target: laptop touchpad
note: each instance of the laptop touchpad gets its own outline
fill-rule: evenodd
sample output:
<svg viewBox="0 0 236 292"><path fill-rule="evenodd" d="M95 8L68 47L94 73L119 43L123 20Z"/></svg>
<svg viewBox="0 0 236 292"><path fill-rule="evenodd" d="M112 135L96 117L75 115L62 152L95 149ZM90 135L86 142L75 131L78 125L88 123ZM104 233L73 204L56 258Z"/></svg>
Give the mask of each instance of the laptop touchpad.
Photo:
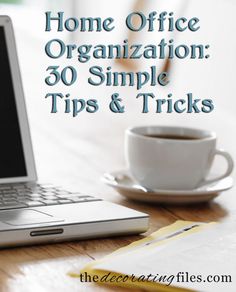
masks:
<svg viewBox="0 0 236 292"><path fill-rule="evenodd" d="M7 224L19 226L21 225L25 225L40 224L44 223L57 222L64 221L63 219L54 217L52 215L34 210L32 209L28 209L26 210L15 210L1 211L0 214L0 221L5 223Z"/></svg>

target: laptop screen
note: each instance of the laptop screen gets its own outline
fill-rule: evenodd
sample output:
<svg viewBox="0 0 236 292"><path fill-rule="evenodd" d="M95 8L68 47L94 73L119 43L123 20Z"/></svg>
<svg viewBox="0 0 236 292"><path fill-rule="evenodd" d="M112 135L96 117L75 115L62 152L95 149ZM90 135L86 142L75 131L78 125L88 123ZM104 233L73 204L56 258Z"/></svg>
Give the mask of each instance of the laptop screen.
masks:
<svg viewBox="0 0 236 292"><path fill-rule="evenodd" d="M27 176L26 164L24 155L21 135L17 112L12 79L8 53L4 28L3 26L0 26L0 178L5 178L20 177Z"/></svg>

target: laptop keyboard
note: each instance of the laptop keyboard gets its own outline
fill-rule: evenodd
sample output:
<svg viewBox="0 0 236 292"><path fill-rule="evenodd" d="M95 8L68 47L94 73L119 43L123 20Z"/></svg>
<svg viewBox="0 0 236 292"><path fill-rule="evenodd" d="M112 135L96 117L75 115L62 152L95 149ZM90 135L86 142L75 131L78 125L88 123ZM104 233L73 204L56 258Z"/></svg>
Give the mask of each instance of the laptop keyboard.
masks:
<svg viewBox="0 0 236 292"><path fill-rule="evenodd" d="M25 184L14 185L8 186L0 186L0 210L31 207L46 206L66 204L81 203L94 201L98 201L102 200L91 196L85 195L78 193L66 191L58 187L54 187L50 185L39 185L39 184L32 186Z"/></svg>

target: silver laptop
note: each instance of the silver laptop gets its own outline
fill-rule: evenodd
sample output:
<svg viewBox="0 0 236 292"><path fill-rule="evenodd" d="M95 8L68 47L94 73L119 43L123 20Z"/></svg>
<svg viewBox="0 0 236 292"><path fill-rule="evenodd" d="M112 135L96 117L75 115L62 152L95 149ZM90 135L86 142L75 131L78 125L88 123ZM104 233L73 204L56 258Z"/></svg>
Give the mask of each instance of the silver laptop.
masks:
<svg viewBox="0 0 236 292"><path fill-rule="evenodd" d="M122 234L139 233L147 231L149 215L87 195L67 191L58 187L38 184L30 135L17 55L12 24L10 18L6 16L0 16L0 139L0 247L50 242L97 237L104 237Z"/></svg>

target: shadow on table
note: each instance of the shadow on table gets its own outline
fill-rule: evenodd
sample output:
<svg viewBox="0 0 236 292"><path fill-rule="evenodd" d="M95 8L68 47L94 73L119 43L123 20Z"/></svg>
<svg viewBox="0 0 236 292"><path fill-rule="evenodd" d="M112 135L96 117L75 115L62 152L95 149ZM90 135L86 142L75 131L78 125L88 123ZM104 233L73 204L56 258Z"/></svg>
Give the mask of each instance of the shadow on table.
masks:
<svg viewBox="0 0 236 292"><path fill-rule="evenodd" d="M145 209L150 210L152 217L155 212L160 212L160 209L164 209L167 213L168 212L178 220L197 221L207 222L214 221L220 221L228 216L228 211L220 204L214 201L207 202L203 203L179 205L177 204L156 204L145 202L129 201L128 203L126 200L125 206L133 208L145 212Z"/></svg>

